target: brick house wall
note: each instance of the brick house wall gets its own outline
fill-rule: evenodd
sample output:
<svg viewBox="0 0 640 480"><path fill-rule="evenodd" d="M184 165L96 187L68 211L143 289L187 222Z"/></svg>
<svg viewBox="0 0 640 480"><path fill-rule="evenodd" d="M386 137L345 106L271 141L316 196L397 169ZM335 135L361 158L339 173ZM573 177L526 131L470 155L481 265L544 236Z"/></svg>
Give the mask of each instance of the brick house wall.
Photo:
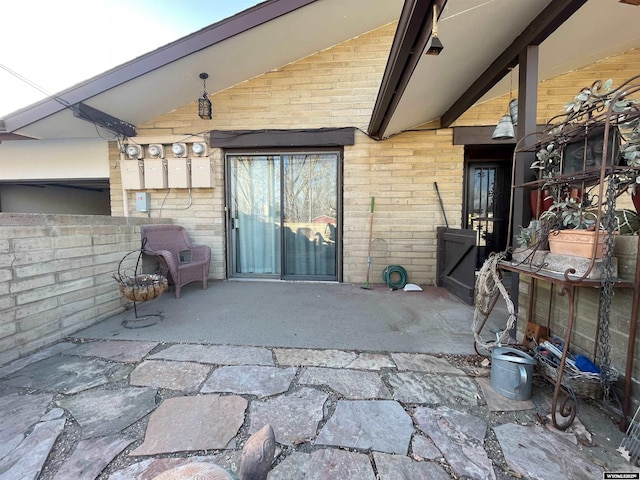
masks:
<svg viewBox="0 0 640 480"><path fill-rule="evenodd" d="M364 283L366 270L370 196L375 196L376 204L373 232L371 277L374 283L381 282L381 272L389 264L401 264L407 269L410 282L434 286L436 270L436 228L445 224L432 182L437 181L450 227L461 227L464 171L464 146L453 145L453 128L435 129L425 125L381 141L372 140L365 134L393 38L395 25L388 25L210 96L214 107L213 119L208 121L197 118L195 102L139 125L137 141L145 144L145 137L162 136L186 137L204 135L210 130L356 127L355 145L344 147L343 220L343 282ZM212 189L193 189L192 206L185 190L152 191L152 218L171 218L185 226L198 242L212 246L212 278L225 278L224 184L223 151L212 149L216 186ZM596 80L612 78L615 86L640 72L640 50L632 50L622 55L605 59L589 66L540 83L538 90L538 123L543 123L563 112L563 105ZM452 127L494 125L507 108L508 94L473 107L457 120ZM110 149L113 215L124 214L118 167L119 153L115 144ZM589 322L577 324L576 345L588 352L593 350L594 318ZM616 337L614 341L618 368L626 350L624 339ZM551 327L561 334L564 310L559 306L558 321ZM129 191L129 216L148 216L133 210L133 193ZM625 321L616 313L618 335L624 335ZM525 280L520 303L527 305L527 284ZM587 313L593 312L591 298Z"/></svg>
<svg viewBox="0 0 640 480"><path fill-rule="evenodd" d="M0 241L0 366L60 340L73 333L123 311L126 303L121 296L112 275L117 272L119 263L126 254L140 248L140 226L150 220L116 218L104 216L19 214L0 213L3 235ZM136 256L132 255L122 267L135 265Z"/></svg>

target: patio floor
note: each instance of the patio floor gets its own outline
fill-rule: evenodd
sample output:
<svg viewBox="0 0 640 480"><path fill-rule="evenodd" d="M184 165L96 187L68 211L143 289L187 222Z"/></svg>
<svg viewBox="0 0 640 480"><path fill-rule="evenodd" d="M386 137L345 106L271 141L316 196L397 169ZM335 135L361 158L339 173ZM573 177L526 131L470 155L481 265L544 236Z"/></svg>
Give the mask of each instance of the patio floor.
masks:
<svg viewBox="0 0 640 480"><path fill-rule="evenodd" d="M476 478L497 479L602 478L604 471L637 472L616 450L624 436L613 417L593 401L579 402L577 423L563 433L552 428L549 419L551 386L535 377L531 400L513 401L497 394L490 386L490 369L473 352L470 322L474 311L439 288L426 288L424 292L392 292L380 286L368 291L351 285L254 282L213 282L208 291L187 287L179 301L169 294L138 307L138 313L163 311L165 320L147 328L127 329L120 322L132 319L133 310L108 320L0 369L0 480L98 479L127 480L151 479L163 471L194 461L212 462L237 473L241 450L248 437L267 423L272 425L277 441L276 458L268 480L338 479L371 480Z"/></svg>
<svg viewBox="0 0 640 480"><path fill-rule="evenodd" d="M122 320L135 320L134 311L130 310L79 333L83 338L144 340L212 344L246 345L274 347L340 349L366 351L382 351L455 354L475 354L471 329L474 310L443 289L429 286L421 292L394 291L383 285L376 285L368 290L349 284L296 282L213 281L205 292L197 282L183 287L181 298L177 300L171 290L158 299L137 305L138 317L150 313L162 313L165 320L151 327L136 329L122 329ZM490 324L504 327L507 318L506 311L498 306ZM483 335L492 336L488 325Z"/></svg>

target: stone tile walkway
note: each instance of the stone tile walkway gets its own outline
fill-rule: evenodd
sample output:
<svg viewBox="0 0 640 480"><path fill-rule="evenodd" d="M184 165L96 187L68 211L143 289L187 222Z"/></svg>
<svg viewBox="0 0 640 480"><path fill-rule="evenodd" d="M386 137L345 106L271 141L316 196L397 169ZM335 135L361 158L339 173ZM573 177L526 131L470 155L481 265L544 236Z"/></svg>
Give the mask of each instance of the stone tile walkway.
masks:
<svg viewBox="0 0 640 480"><path fill-rule="evenodd" d="M443 357L412 353L368 353L348 351L175 344L135 341L61 342L0 369L0 480L149 479L168 469L193 461L208 461L237 472L241 448L251 434L270 422L276 435L277 452L269 480L337 479L356 480L449 479L453 478L496 479L602 478L603 471L637 471L615 451L624 435L609 416L593 403L579 404L579 417L590 419L590 432L578 421L575 429L559 433L543 420L549 412L551 388L536 381L532 400L516 403L492 392L488 368L479 367L468 357Z"/></svg>

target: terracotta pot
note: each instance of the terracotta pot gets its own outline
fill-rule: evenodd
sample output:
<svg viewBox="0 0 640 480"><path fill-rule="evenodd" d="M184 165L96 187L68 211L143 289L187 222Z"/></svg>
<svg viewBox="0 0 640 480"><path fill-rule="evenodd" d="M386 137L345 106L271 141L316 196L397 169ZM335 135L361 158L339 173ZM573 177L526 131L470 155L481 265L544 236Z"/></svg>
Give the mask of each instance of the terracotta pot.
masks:
<svg viewBox="0 0 640 480"><path fill-rule="evenodd" d="M569 255L587 258L591 258L593 254L593 248L596 238L596 231L592 230L569 229L569 230L552 231L549 235L548 239L550 252L555 253ZM604 239L606 232L599 231L597 237L598 242L595 253L595 258L601 258L603 254Z"/></svg>
<svg viewBox="0 0 640 480"><path fill-rule="evenodd" d="M549 190L542 190L542 194L541 198L539 200L539 195L541 190L535 189L530 191L530 200L532 215L535 220L537 220L542 212L549 210L553 204L553 199Z"/></svg>

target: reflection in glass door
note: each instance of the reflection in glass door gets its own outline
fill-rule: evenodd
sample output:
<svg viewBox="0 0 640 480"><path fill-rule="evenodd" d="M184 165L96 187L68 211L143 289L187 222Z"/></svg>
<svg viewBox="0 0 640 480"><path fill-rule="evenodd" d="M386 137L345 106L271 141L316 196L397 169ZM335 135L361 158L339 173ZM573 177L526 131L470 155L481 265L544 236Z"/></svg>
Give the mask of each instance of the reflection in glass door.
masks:
<svg viewBox="0 0 640 480"><path fill-rule="evenodd" d="M230 277L258 277L309 280L338 280L337 259L338 243L338 193L339 153L260 155L228 155L229 221Z"/></svg>

